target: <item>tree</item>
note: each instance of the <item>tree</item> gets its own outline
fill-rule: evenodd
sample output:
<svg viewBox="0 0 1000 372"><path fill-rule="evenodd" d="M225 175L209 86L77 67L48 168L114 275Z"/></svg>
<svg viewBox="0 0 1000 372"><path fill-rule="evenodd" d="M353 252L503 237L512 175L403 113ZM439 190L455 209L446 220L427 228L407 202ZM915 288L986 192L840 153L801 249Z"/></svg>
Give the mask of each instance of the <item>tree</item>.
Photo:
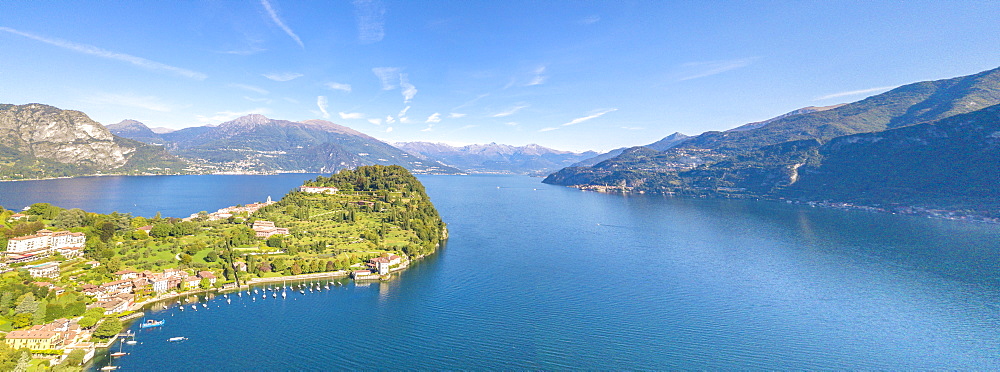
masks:
<svg viewBox="0 0 1000 372"><path fill-rule="evenodd" d="M205 258L203 259L207 262L215 262L219 259L219 255L217 251L213 249L213 250L209 251Z"/></svg>
<svg viewBox="0 0 1000 372"><path fill-rule="evenodd" d="M65 228L85 227L87 220L87 213L82 210L74 207L73 209L63 210L58 213L53 222L56 227Z"/></svg>
<svg viewBox="0 0 1000 372"><path fill-rule="evenodd" d="M108 241L114 236L115 230L115 226L112 222L104 221L97 224L97 230L99 238L104 242Z"/></svg>
<svg viewBox="0 0 1000 372"><path fill-rule="evenodd" d="M99 317L95 317L88 315L84 315L78 322L79 326L83 328L88 328L92 327L97 323L100 318Z"/></svg>
<svg viewBox="0 0 1000 372"><path fill-rule="evenodd" d="M167 237L173 235L174 231L174 225L167 223L155 223L149 233L150 236L158 238L162 238Z"/></svg>
<svg viewBox="0 0 1000 372"><path fill-rule="evenodd" d="M39 307L37 302L33 293L29 292L19 298L17 307L15 309L15 314L27 313L30 315L35 313Z"/></svg>
<svg viewBox="0 0 1000 372"><path fill-rule="evenodd" d="M302 273L302 270L299 264L298 263L294 263L291 268L291 273L294 275L298 275Z"/></svg>
<svg viewBox="0 0 1000 372"><path fill-rule="evenodd" d="M26 327L32 324L33 313L19 313L14 316L12 320L12 325L14 329Z"/></svg>
<svg viewBox="0 0 1000 372"><path fill-rule="evenodd" d="M50 220L54 219L63 209L52 205L48 203L36 203L31 205L25 213L32 215L36 215L43 219Z"/></svg>
<svg viewBox="0 0 1000 372"><path fill-rule="evenodd" d="M109 318L106 318L97 328L93 333L93 336L99 338L110 338L114 336L120 332L123 328L122 323L118 318L113 317Z"/></svg>
<svg viewBox="0 0 1000 372"><path fill-rule="evenodd" d="M282 235L278 234L276 234L271 236L267 239L266 244L269 247L278 248L282 248L284 247Z"/></svg>

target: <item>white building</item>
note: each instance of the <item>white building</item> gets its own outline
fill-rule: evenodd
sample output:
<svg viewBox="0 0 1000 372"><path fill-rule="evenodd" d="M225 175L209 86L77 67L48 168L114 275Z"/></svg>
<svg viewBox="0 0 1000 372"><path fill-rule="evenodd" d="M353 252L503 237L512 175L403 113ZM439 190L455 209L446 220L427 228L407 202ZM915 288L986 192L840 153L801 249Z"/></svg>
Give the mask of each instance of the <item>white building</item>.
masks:
<svg viewBox="0 0 1000 372"><path fill-rule="evenodd" d="M54 278L58 277L60 272L59 265L57 262L50 262L42 264L27 266L29 273L32 277L45 277Z"/></svg>
<svg viewBox="0 0 1000 372"><path fill-rule="evenodd" d="M318 187L304 186L300 186L299 191L307 193L331 194L335 194L340 190L334 187Z"/></svg>
<svg viewBox="0 0 1000 372"><path fill-rule="evenodd" d="M50 253L54 250L69 248L84 248L86 241L86 236L82 233L74 233L66 231L55 232L43 229L38 231L33 235L10 238L8 244L7 252L16 254L31 253L35 254L44 253Z"/></svg>

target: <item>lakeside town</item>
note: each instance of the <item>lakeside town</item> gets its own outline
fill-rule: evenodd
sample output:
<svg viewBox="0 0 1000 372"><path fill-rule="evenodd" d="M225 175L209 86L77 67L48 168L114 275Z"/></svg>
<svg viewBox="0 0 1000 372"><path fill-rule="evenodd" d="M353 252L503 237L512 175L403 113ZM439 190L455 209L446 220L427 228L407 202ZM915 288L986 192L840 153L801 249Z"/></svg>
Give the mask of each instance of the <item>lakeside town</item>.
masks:
<svg viewBox="0 0 1000 372"><path fill-rule="evenodd" d="M436 240L417 245L427 233L403 207L427 197L405 190L375 193L350 187L346 192L330 186L302 186L278 203L272 200L223 208L211 213L199 212L186 218L134 217L123 214L100 215L38 203L16 213L0 209L1 230L7 237L0 265L4 293L0 303L0 332L6 352L31 356L30 365L51 367L83 365L120 337L130 321L142 316L148 306L168 306L207 292L236 293L262 283L320 278L351 278L357 281L388 280L394 272L408 268L412 258L430 253L420 248L438 244Z"/></svg>

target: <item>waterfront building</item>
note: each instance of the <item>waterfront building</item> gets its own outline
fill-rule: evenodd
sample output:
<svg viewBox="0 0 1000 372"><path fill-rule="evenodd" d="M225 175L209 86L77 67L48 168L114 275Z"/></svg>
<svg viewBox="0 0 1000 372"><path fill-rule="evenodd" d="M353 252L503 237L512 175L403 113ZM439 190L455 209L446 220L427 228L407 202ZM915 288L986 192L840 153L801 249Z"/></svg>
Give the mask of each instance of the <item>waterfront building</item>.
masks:
<svg viewBox="0 0 1000 372"><path fill-rule="evenodd" d="M27 348L31 350L43 350L56 349L61 345L60 334L57 332L34 330L9 331L5 337L5 342L13 349Z"/></svg>
<svg viewBox="0 0 1000 372"><path fill-rule="evenodd" d="M402 259L396 255L392 254L371 259L368 263L368 266L375 270L377 270L380 275L384 275L389 273L392 266L396 266L400 264Z"/></svg>
<svg viewBox="0 0 1000 372"><path fill-rule="evenodd" d="M210 284L214 285L217 279L215 275L208 271L201 271L198 273L198 277L208 279Z"/></svg>
<svg viewBox="0 0 1000 372"><path fill-rule="evenodd" d="M139 273L135 271L125 269L127 270L121 270L117 272L113 273L116 275L122 280L134 279L139 278Z"/></svg>

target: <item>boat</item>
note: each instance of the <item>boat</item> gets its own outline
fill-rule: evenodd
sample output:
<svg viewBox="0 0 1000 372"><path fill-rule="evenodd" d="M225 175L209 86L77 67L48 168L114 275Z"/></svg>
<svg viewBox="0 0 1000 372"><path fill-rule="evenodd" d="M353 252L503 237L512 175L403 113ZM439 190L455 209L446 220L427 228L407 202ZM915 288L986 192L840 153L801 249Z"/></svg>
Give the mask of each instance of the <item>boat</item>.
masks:
<svg viewBox="0 0 1000 372"><path fill-rule="evenodd" d="M115 370L119 368L118 366L114 366L110 365L108 366L103 367L99 370L104 371L110 371Z"/></svg>
<svg viewBox="0 0 1000 372"><path fill-rule="evenodd" d="M128 345L136 345L137 343L137 341L133 340L129 340L125 342Z"/></svg>
<svg viewBox="0 0 1000 372"><path fill-rule="evenodd" d="M208 308L207 303L202 303L202 304L204 308Z"/></svg>
<svg viewBox="0 0 1000 372"><path fill-rule="evenodd" d="M149 319L144 322L140 323L139 327L142 329L156 327L164 325L165 321L166 320L159 320L159 321L151 319Z"/></svg>
<svg viewBox="0 0 1000 372"><path fill-rule="evenodd" d="M123 352L119 351L121 352L115 352L110 354L111 357L119 357L127 355L128 353Z"/></svg>
<svg viewBox="0 0 1000 372"><path fill-rule="evenodd" d="M282 295L282 298L286 298L287 296L287 292L285 291L283 291L281 295Z"/></svg>
<svg viewBox="0 0 1000 372"><path fill-rule="evenodd" d="M231 299L227 299L226 302L227 300L227 304L231 304Z"/></svg>
<svg viewBox="0 0 1000 372"><path fill-rule="evenodd" d="M196 305L191 305L191 309L193 310L197 310L197 309Z"/></svg>
<svg viewBox="0 0 1000 372"><path fill-rule="evenodd" d="M172 337L167 340L170 342L178 342L188 340L188 338L184 337Z"/></svg>
<svg viewBox="0 0 1000 372"><path fill-rule="evenodd" d="M276 292L272 292L272 297L275 298L277 297L277 293Z"/></svg>

